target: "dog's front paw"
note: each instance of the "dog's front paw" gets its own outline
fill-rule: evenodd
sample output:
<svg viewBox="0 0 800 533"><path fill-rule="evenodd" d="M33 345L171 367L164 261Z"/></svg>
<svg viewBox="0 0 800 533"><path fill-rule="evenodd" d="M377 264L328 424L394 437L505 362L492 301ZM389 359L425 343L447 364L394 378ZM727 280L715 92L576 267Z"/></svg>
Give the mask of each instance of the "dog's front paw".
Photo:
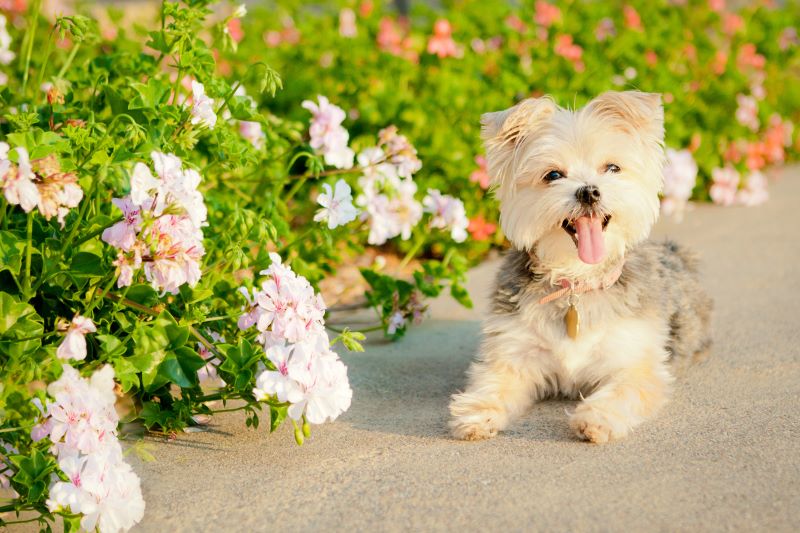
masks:
<svg viewBox="0 0 800 533"><path fill-rule="evenodd" d="M449 425L452 435L458 439L472 441L482 440L494 437L500 430L504 429L507 417L503 409L492 402L479 398L474 395L463 393L454 396L450 406L451 418Z"/></svg>
<svg viewBox="0 0 800 533"><path fill-rule="evenodd" d="M570 417L569 422L570 426L577 436L593 443L600 444L624 438L628 434L629 426L622 421L619 416L611 412L584 403L578 406Z"/></svg>

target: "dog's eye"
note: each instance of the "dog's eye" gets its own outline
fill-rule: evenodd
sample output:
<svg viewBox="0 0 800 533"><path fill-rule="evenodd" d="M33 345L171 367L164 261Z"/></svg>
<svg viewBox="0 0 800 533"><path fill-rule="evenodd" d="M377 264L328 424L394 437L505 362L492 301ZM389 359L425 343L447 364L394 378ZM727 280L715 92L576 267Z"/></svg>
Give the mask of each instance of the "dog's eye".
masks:
<svg viewBox="0 0 800 533"><path fill-rule="evenodd" d="M548 182L551 182L565 177L565 175L561 172L557 170L551 170L544 175L544 180Z"/></svg>
<svg viewBox="0 0 800 533"><path fill-rule="evenodd" d="M619 173L622 169L617 165L613 163L610 163L606 165L605 171L608 172L615 173Z"/></svg>

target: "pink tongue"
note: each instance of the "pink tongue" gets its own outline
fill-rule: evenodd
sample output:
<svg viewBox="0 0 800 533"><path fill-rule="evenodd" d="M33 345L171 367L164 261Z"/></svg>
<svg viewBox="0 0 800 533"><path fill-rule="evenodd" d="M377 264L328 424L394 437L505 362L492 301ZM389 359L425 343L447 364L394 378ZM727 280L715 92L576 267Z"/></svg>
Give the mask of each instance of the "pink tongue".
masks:
<svg viewBox="0 0 800 533"><path fill-rule="evenodd" d="M582 216L575 220L574 224L577 232L578 246L578 254L580 259L587 264L595 264L601 262L605 254L605 247L602 226L602 219L599 217L594 217Z"/></svg>

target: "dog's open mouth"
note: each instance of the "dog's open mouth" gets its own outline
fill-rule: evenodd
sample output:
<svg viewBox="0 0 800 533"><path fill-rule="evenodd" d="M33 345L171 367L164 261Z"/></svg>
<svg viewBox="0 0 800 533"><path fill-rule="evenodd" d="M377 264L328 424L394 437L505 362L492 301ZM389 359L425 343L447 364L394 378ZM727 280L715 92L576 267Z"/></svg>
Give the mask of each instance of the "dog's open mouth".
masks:
<svg viewBox="0 0 800 533"><path fill-rule="evenodd" d="M562 227L570 236L577 247L579 258L584 262L590 264L600 263L605 255L605 245L603 233L610 222L611 215L599 216L594 216L584 215L573 219L565 219L562 223Z"/></svg>

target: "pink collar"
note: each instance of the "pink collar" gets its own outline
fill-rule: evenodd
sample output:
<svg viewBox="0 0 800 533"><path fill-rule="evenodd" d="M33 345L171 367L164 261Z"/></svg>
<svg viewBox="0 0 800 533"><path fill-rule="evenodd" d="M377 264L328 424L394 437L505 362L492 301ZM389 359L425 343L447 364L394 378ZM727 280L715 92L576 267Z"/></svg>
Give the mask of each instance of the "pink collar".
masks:
<svg viewBox="0 0 800 533"><path fill-rule="evenodd" d="M578 280L574 283L566 279L561 279L558 283L563 287L543 297L539 300L539 304L545 304L551 302L568 294L580 294L596 290L606 290L616 283L622 273L625 261L623 259L615 269L610 272L598 282L590 283Z"/></svg>

